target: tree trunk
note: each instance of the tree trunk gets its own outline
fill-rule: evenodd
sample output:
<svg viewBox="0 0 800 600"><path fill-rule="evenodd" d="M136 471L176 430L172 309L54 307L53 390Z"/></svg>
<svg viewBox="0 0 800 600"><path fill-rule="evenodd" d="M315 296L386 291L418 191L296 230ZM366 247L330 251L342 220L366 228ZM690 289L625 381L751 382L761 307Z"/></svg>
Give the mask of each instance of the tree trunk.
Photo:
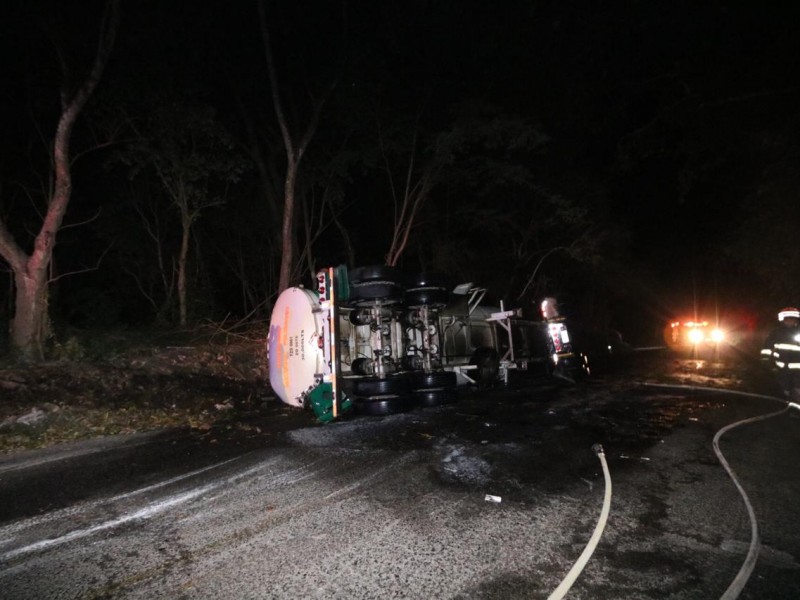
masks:
<svg viewBox="0 0 800 600"><path fill-rule="evenodd" d="M15 272L14 278L16 287L15 302L16 309L11 324L11 345L18 350L23 357L29 360L40 360L44 355L44 344L50 335L50 324L47 299L48 293L48 283L45 270L40 269L31 275L26 271Z"/></svg>
<svg viewBox="0 0 800 600"><path fill-rule="evenodd" d="M29 257L14 239L4 222L0 221L0 254L9 264L14 273L14 280L17 287L15 313L10 325L11 341L14 348L25 358L35 360L43 358L44 344L51 331L48 308L48 271L52 258L57 235L71 197L72 183L71 177L70 140L74 124L99 81L112 49L119 21L119 0L110 0L103 18L100 43L90 73L70 99L65 91L62 95L62 108L53 142L54 188L40 229L34 240L32 253Z"/></svg>
<svg viewBox="0 0 800 600"><path fill-rule="evenodd" d="M178 261L178 272L177 283L179 306L179 322L181 327L186 327L188 321L187 314L187 274L186 276L191 227L191 217L182 219L182 236Z"/></svg>
<svg viewBox="0 0 800 600"><path fill-rule="evenodd" d="M297 168L297 162L290 158L287 168L285 186L285 199L282 226L282 239L281 237L282 251L279 275L279 291L285 290L291 283L291 277L294 265L294 230L295 188L295 184Z"/></svg>
<svg viewBox="0 0 800 600"><path fill-rule="evenodd" d="M297 174L303 156L317 128L323 107L335 88L337 81L332 81L321 97L312 103L312 116L299 142L295 140L289 130L288 121L285 115L279 92L277 74L273 59L265 10L263 2L259 2L258 8L270 83L273 106L281 133L287 158L287 167L284 190L284 209L282 223L282 255L280 264L278 293L290 286L294 267L294 248L296 241L294 234L295 191Z"/></svg>

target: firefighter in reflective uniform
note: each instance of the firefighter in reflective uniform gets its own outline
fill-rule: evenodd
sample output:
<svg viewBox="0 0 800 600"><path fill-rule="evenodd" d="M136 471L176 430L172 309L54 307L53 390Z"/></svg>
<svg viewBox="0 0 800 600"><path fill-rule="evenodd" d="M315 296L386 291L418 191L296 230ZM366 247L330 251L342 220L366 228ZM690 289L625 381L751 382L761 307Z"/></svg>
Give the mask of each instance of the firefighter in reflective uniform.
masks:
<svg viewBox="0 0 800 600"><path fill-rule="evenodd" d="M785 394L789 395L800 380L800 310L793 307L788 307L781 310L778 314L779 326L770 332L761 350L761 358L772 363L778 370L778 376L781 387Z"/></svg>

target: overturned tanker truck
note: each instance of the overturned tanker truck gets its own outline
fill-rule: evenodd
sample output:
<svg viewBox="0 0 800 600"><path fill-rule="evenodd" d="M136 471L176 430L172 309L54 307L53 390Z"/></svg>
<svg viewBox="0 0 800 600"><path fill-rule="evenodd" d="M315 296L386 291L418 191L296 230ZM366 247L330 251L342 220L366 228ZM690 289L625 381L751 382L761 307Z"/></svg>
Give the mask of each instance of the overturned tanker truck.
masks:
<svg viewBox="0 0 800 600"><path fill-rule="evenodd" d="M441 281L421 275L407 277L391 266L370 266L351 269L341 266L319 270L314 288L292 287L280 293L271 315L268 346L270 384L278 397L289 406L313 409L320 421L330 421L350 411L372 415L384 415L408 410L416 406L433 406L457 401L456 390L461 385L487 386L500 381L507 381L511 370L537 370L541 375L567 377L588 373L588 356L573 349L567 324L543 302L543 320L522 319L521 311L481 305L487 290L466 283L449 290Z"/></svg>

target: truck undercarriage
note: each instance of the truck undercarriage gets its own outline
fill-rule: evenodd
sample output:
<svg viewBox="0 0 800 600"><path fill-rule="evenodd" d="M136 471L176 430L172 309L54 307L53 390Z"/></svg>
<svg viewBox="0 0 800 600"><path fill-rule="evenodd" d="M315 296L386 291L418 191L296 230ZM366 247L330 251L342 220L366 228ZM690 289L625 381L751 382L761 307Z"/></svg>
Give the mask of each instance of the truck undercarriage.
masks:
<svg viewBox="0 0 800 600"><path fill-rule="evenodd" d="M318 271L315 290L298 287L288 288L279 297L273 309L269 335L269 369L271 386L283 402L295 407L311 407L321 421L330 421L353 409L362 414L389 414L420 406L432 406L457 401L456 387L467 384L486 386L508 379L510 370L536 370L544 375L568 376L589 371L587 357L573 350L566 323L561 319L534 320L521 318L520 311L482 306L486 290L466 283L449 291L441 281L421 275L408 278L395 269L381 265L349 270L342 265Z"/></svg>

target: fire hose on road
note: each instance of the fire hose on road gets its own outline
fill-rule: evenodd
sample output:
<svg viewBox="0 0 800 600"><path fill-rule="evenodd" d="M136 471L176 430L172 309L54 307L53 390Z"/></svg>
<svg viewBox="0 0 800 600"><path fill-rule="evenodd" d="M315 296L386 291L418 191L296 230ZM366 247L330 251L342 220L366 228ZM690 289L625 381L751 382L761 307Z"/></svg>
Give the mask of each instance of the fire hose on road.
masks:
<svg viewBox="0 0 800 600"><path fill-rule="evenodd" d="M746 584L755 566L760 548L760 540L757 521L753 508L746 493L732 469L719 448L719 440L724 433L739 426L765 420L788 412L791 407L787 406L781 410L738 421L721 428L714 437L713 442L714 451L723 467L729 475L744 501L749 517L751 525L751 541L747 556L738 573L725 592L721 597L721 600L731 600L737 598Z"/></svg>
<svg viewBox="0 0 800 600"><path fill-rule="evenodd" d="M594 444L591 449L597 454L603 469L605 484L605 492L602 510L594 531L584 550L576 562L559 585L551 594L548 600L559 600L565 596L575 582L593 553L598 543L606 524L610 510L612 486L609 470L602 446L598 444Z"/></svg>
<svg viewBox="0 0 800 600"><path fill-rule="evenodd" d="M747 555L739 571L720 598L722 600L735 600L740 595L751 575L756 563L760 549L760 539L757 521L754 510L746 493L719 447L719 441L725 433L742 425L750 424L766 420L787 413L792 408L800 410L800 405L794 402L788 402L784 399L773 396L698 386L672 385L666 384L644 384L648 387L655 387L704 392L712 392L729 394L746 397L765 399L780 402L786 405L783 409L748 418L726 425L717 432L713 439L713 449L718 459L730 477L742 498L748 514L751 526L751 539Z"/></svg>

